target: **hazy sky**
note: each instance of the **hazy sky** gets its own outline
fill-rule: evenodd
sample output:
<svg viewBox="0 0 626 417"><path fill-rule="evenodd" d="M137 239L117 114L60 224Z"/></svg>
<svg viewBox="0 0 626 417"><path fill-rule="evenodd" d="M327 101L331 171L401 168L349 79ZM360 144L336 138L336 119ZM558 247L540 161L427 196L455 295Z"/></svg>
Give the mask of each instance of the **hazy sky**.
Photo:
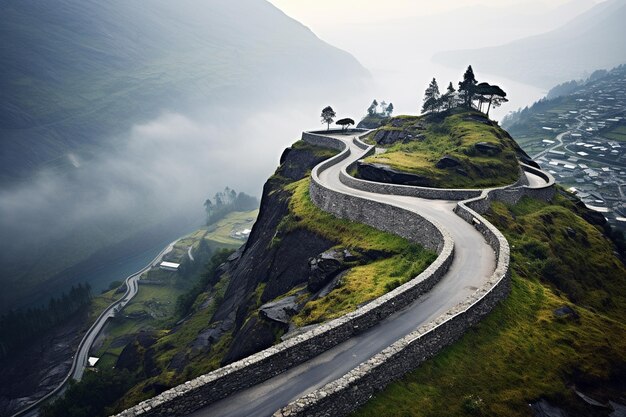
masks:
<svg viewBox="0 0 626 417"><path fill-rule="evenodd" d="M469 62L457 68L445 67L433 62L432 57L442 51L470 49L501 45L514 40L554 30L604 0L441 0L437 1L393 0L364 1L357 0L268 0L285 13L308 27L323 40L354 55L374 75L369 90L373 97L393 102L397 112L407 114L416 113L424 90L432 78L436 77L441 85L458 81ZM547 93L544 89L489 74L489 68L474 68L479 80L502 85L509 94L510 103L494 111L492 116L498 119L508 112L532 103ZM354 113L358 109L348 109ZM472 36L463 36L464 32Z"/></svg>
<svg viewBox="0 0 626 417"><path fill-rule="evenodd" d="M342 21L361 22L368 22L403 17L431 15L459 8L481 5L497 8L505 9L530 3L535 3L535 0L444 0L434 1L396 0L374 1L352 0L268 0L289 15L314 29L323 28L330 26L335 26ZM555 7L567 3L568 0L546 0L541 3Z"/></svg>

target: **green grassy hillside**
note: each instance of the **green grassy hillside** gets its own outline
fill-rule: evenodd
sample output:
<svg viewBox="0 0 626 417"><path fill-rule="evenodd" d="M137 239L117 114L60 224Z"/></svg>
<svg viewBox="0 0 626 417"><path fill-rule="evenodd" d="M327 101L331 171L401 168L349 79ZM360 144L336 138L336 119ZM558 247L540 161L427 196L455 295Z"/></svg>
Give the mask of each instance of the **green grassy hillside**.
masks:
<svg viewBox="0 0 626 417"><path fill-rule="evenodd" d="M358 417L381 416L533 416L529 404L542 399L565 410L571 416L605 416L609 410L588 405L574 392L574 388L605 404L610 400L619 401L626 393L626 326L623 319L626 309L626 270L623 263L615 256L613 244L595 227L584 220L567 197L558 196L552 204L526 199L513 207L496 202L487 216L503 232L511 245L512 253L513 288L510 296L483 321L469 332L458 342L373 398L371 402L353 415Z"/></svg>
<svg viewBox="0 0 626 417"><path fill-rule="evenodd" d="M418 175L422 180L422 185L443 188L466 188L500 186L514 183L519 177L519 166L516 157L522 151L512 138L496 124L480 113L456 108L452 113L421 116L399 116L392 119L382 128L370 134L369 139L371 144L381 137L380 131L401 134L403 139L388 145L383 142L377 145L386 151L369 157L363 162L383 165L398 171ZM438 162L446 156L457 162L449 167L438 167ZM482 149L478 144L487 144Z"/></svg>

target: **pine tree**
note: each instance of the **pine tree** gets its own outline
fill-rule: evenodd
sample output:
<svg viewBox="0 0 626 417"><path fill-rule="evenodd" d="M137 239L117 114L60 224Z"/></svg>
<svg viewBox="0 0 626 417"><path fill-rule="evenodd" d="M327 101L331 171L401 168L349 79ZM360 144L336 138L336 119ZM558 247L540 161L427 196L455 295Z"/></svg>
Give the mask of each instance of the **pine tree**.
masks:
<svg viewBox="0 0 626 417"><path fill-rule="evenodd" d="M468 108L472 106L472 101L474 97L475 93L475 89L477 82L475 78L473 70L471 65L469 65L463 77L463 81L459 82L459 95L462 100L464 105Z"/></svg>
<svg viewBox="0 0 626 417"><path fill-rule="evenodd" d="M435 78L433 78L426 90L425 93L422 110L422 113L425 113L437 111L440 105L440 95L439 88L437 82Z"/></svg>
<svg viewBox="0 0 626 417"><path fill-rule="evenodd" d="M389 104L386 109L386 114L387 116L391 116L394 110L394 108L393 103L389 103Z"/></svg>
<svg viewBox="0 0 626 417"><path fill-rule="evenodd" d="M371 116L375 115L377 111L378 103L376 99L375 98L367 111L370 116Z"/></svg>
<svg viewBox="0 0 626 417"><path fill-rule="evenodd" d="M442 97L442 103L448 111L449 110L453 108L456 107L457 101L457 96L456 91L453 86L452 82L450 82L445 92Z"/></svg>

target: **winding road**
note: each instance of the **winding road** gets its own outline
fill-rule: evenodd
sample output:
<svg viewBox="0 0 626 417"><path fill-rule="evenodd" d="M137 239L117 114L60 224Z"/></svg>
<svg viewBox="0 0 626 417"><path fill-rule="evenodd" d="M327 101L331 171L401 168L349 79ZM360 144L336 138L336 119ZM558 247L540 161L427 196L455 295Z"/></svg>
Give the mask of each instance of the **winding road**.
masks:
<svg viewBox="0 0 626 417"><path fill-rule="evenodd" d="M335 191L403 208L419 214L429 220L435 221L446 229L454 239L454 259L448 271L433 289L406 308L359 335L326 351L320 355L262 383L231 395L191 414L196 417L241 417L246 416L267 417L291 402L340 377L422 325L430 322L464 301L479 287L485 284L495 269L496 261L494 252L477 230L454 213L457 201L428 200L420 198L372 193L351 188L343 184L339 178L340 171L362 157L365 152L353 143L354 135L336 135L332 137L344 142L351 152L349 157L323 171L319 178L322 185ZM528 175L531 186L545 185L545 181L534 175Z"/></svg>
<svg viewBox="0 0 626 417"><path fill-rule="evenodd" d="M97 337L104 327L107 321L127 305L138 292L138 281L142 274L160 263L164 255L170 252L178 239L167 246L148 264L140 270L128 276L124 281L126 288L124 295L118 300L109 305L98 317L81 340L77 352L73 357L72 365L68 374L58 386L52 391L34 403L12 415L11 417L32 417L38 415L38 409L43 403L57 395L63 393L68 382L72 380L80 381L86 368L90 350Z"/></svg>

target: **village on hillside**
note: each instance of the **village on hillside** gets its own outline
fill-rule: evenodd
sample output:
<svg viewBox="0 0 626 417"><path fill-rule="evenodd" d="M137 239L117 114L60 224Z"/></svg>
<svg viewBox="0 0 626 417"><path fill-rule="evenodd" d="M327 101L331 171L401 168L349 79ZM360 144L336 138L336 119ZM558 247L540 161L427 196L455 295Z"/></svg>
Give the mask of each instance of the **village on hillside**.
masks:
<svg viewBox="0 0 626 417"><path fill-rule="evenodd" d="M537 162L554 176L559 183L575 194L590 208L602 213L611 224L626 231L626 66L622 66L577 86L573 92L555 99L542 101L512 116L515 120L502 121L516 139Z"/></svg>

